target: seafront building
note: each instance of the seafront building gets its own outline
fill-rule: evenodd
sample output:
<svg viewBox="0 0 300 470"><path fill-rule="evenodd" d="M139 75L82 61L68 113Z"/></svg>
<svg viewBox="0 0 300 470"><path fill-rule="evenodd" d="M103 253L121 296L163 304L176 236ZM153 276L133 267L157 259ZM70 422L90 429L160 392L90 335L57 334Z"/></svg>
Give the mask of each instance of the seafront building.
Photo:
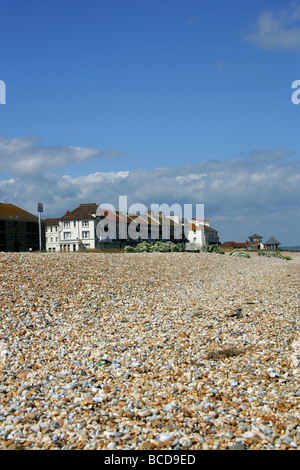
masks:
<svg viewBox="0 0 300 470"><path fill-rule="evenodd" d="M218 231L210 227L210 220L201 220L192 218L188 225L188 238L189 242L199 243L202 247L204 245L219 244L219 240Z"/></svg>
<svg viewBox="0 0 300 470"><path fill-rule="evenodd" d="M39 230L39 218L32 214L12 204L0 203L0 251L11 252L15 252L36 251L40 249ZM46 245L45 240L45 224L43 220L41 222L41 250L45 249Z"/></svg>
<svg viewBox="0 0 300 470"><path fill-rule="evenodd" d="M226 249L230 248L235 249L240 248L244 248L244 249L248 248L252 250L257 250L261 249L268 250L275 250L280 248L281 243L272 236L267 242L263 242L263 236L256 234L252 234L254 235L249 236L247 240L244 242L227 241L222 243L221 247Z"/></svg>
<svg viewBox="0 0 300 470"><path fill-rule="evenodd" d="M208 220L200 221L193 219L192 224L176 215L167 215L162 212L146 211L142 214L138 213L134 214L102 208L95 203L81 204L72 211L68 211L60 218L45 219L46 227L46 251L75 251L87 249L99 249L116 248L123 249L126 245L134 246L143 241L151 242L160 241L171 241L175 243L196 241L201 245L219 243L218 232L211 228Z"/></svg>
<svg viewBox="0 0 300 470"><path fill-rule="evenodd" d="M68 211L60 218L55 218L45 219L46 229L46 250L55 252L60 251L76 251L84 249L94 249L96 246L96 213L98 205L94 203L88 204L80 204L77 208L72 211Z"/></svg>

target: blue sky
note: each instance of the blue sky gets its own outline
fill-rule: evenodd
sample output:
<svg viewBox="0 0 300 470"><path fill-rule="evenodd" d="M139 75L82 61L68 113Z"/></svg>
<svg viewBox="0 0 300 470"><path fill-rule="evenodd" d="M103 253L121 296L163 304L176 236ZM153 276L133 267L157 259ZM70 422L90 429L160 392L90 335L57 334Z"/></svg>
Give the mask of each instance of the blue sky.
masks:
<svg viewBox="0 0 300 470"><path fill-rule="evenodd" d="M131 203L140 202L148 206L154 203L205 203L205 215L219 232L221 240L242 241L256 231L266 239L273 235L285 245L300 245L300 144L299 139L300 107L291 102L292 82L300 78L300 1L182 0L0 0L0 79L6 83L6 104L0 106L0 201L14 203L34 213L38 201L44 202L45 217L59 216L83 202L112 203L117 207L118 196L126 194Z"/></svg>

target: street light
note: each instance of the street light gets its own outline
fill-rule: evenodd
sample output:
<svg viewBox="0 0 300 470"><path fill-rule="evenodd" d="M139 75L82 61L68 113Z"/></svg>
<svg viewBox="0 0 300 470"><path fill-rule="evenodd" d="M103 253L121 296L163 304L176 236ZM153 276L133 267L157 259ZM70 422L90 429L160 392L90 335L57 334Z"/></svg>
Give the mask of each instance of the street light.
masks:
<svg viewBox="0 0 300 470"><path fill-rule="evenodd" d="M37 211L39 214L39 246L40 252L42 248L41 235L41 214L43 211L43 203L38 203L37 206Z"/></svg>

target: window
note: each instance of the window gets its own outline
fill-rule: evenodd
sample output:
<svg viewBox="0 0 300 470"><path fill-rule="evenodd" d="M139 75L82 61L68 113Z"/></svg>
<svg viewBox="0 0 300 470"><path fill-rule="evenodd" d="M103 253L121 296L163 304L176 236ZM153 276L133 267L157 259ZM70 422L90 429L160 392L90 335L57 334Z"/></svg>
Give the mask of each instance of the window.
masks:
<svg viewBox="0 0 300 470"><path fill-rule="evenodd" d="M74 227L76 227L76 221L74 221Z"/></svg>
<svg viewBox="0 0 300 470"><path fill-rule="evenodd" d="M70 227L70 221L64 221L64 227L66 228Z"/></svg>
<svg viewBox="0 0 300 470"><path fill-rule="evenodd" d="M82 234L82 238L90 238L90 232L88 231L83 231Z"/></svg>
<svg viewBox="0 0 300 470"><path fill-rule="evenodd" d="M52 232L53 231L53 227L50 227L50 231Z"/></svg>
<svg viewBox="0 0 300 470"><path fill-rule="evenodd" d="M89 221L87 220L83 220L82 223L83 228L84 227L88 227L89 225Z"/></svg>
<svg viewBox="0 0 300 470"><path fill-rule="evenodd" d="M71 238L71 232L64 232L64 239L66 240Z"/></svg>

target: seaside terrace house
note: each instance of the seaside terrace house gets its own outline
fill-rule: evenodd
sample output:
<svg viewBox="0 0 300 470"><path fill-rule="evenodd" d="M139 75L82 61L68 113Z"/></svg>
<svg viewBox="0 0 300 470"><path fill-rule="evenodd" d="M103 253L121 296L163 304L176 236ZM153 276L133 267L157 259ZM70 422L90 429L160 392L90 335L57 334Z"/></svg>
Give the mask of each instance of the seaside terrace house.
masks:
<svg viewBox="0 0 300 470"><path fill-rule="evenodd" d="M39 218L32 214L12 204L0 203L0 251L11 252L15 252L36 251L40 249L39 240ZM41 222L41 249L45 249L45 224L43 220Z"/></svg>
<svg viewBox="0 0 300 470"><path fill-rule="evenodd" d="M86 204L81 204L71 212L67 211L60 220L60 234L59 247L60 251L77 251L81 249L94 249L96 240L96 213L98 205L94 203L88 203Z"/></svg>
<svg viewBox="0 0 300 470"><path fill-rule="evenodd" d="M186 241L184 232L185 226L183 222L176 216L172 215L168 216L161 212L154 214L154 211L145 211L143 215L139 213L133 214L127 213L120 211L115 211L99 208L97 215L96 244L96 248L123 248L126 246L135 246L140 242L145 241L149 243L158 241L172 241L175 243Z"/></svg>
<svg viewBox="0 0 300 470"><path fill-rule="evenodd" d="M201 245L219 244L219 240L218 231L210 227L210 221L208 220L191 219L188 225L188 238L189 242L193 242Z"/></svg>
<svg viewBox="0 0 300 470"><path fill-rule="evenodd" d="M47 240L46 247L47 251L77 251L81 249L91 249L95 248L96 218L96 213L98 205L94 203L90 203L86 204L81 204L72 211L68 211L60 218L46 219L47 232Z"/></svg>
<svg viewBox="0 0 300 470"><path fill-rule="evenodd" d="M45 219L46 241L46 250L56 252L54 251L59 251L59 222L60 218L47 218Z"/></svg>
<svg viewBox="0 0 300 470"><path fill-rule="evenodd" d="M175 215L166 216L163 212L154 214L154 211L147 211L143 214L138 213L132 214L108 209L104 209L94 203L82 204L72 211L67 211L62 218L56 218L46 219L47 235L47 242L46 247L47 251L77 251L80 249L95 249L123 248L126 246L135 246L142 241L153 242L158 240L178 242L187 241L185 236L186 222L180 219Z"/></svg>

